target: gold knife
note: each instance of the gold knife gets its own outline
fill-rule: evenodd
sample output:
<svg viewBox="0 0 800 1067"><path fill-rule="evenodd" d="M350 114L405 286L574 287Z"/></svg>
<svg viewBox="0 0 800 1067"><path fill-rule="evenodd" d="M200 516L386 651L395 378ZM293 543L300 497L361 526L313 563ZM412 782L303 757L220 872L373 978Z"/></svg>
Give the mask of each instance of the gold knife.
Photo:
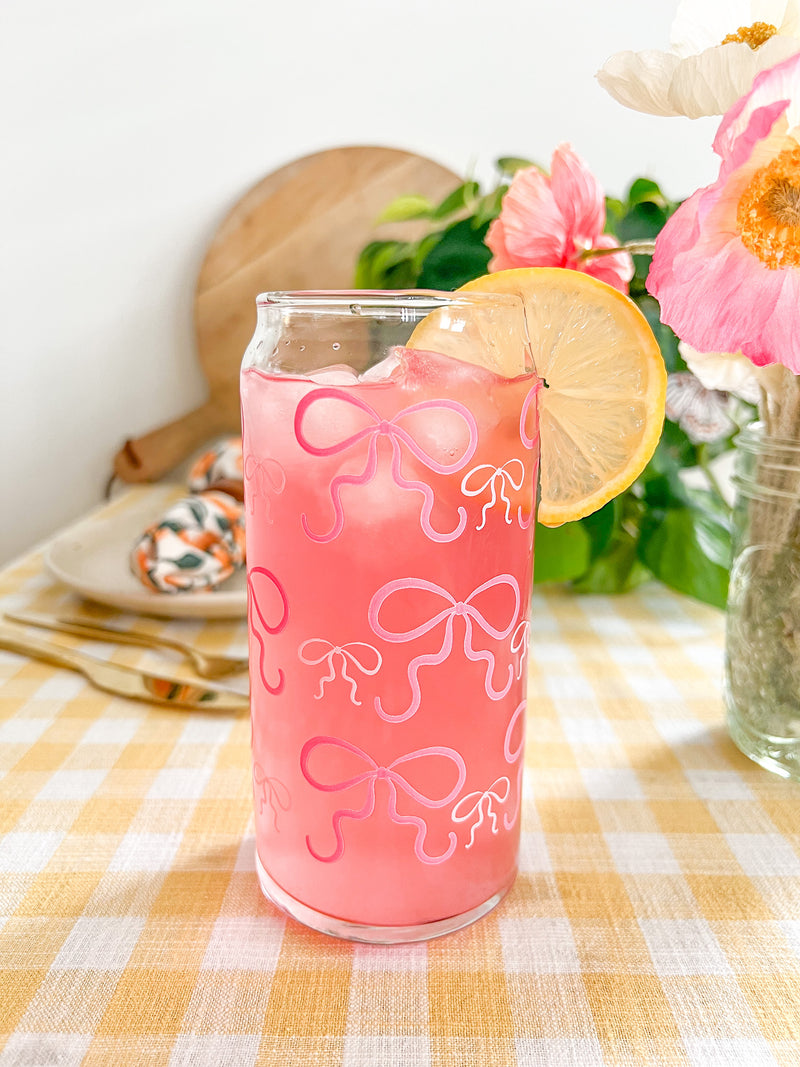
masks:
<svg viewBox="0 0 800 1067"><path fill-rule="evenodd" d="M91 639L157 649L166 648L176 650L191 661L195 673L204 678L216 680L230 674L245 671L248 666L248 657L236 657L225 654L210 653L164 635L154 635L138 630L124 630L105 624L77 618L54 618L47 616L31 614L14 614L8 611L5 615L6 620L28 626L85 637Z"/></svg>
<svg viewBox="0 0 800 1067"><path fill-rule="evenodd" d="M97 688L112 694L146 702L175 707L214 711L244 711L249 709L249 698L233 691L203 686L98 659L83 652L32 636L15 627L0 625L0 648L81 673Z"/></svg>

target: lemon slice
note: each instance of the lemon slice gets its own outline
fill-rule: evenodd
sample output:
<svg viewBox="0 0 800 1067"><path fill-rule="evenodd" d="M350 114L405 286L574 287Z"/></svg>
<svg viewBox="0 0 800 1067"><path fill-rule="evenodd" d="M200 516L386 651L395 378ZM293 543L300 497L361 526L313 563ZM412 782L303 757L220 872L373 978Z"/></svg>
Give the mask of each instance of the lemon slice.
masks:
<svg viewBox="0 0 800 1067"><path fill-rule="evenodd" d="M530 267L499 272L476 279L463 286L465 292L515 294L523 299L535 370L545 384L539 395L541 461L538 518L543 525L555 526L589 515L630 486L644 469L659 442L664 416L666 373L659 346L643 314L630 299L611 286L583 273L560 268ZM498 365L496 351L488 362L475 345L447 353L467 362L483 364L511 378L525 370L517 345L511 345ZM407 346L425 348L426 320L420 322Z"/></svg>

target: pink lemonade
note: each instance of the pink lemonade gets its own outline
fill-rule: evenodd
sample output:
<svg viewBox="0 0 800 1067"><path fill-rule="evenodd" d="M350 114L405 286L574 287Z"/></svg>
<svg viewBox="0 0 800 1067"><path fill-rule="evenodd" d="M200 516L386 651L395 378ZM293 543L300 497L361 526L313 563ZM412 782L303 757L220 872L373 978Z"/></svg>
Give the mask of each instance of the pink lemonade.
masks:
<svg viewBox="0 0 800 1067"><path fill-rule="evenodd" d="M517 863L537 446L536 379L529 374L513 379L434 353L395 348L382 376L334 368L308 378L244 369L242 386L249 605L253 767L258 864L264 891L296 915L295 904L321 918L368 927L419 927L490 908L513 883Z"/></svg>

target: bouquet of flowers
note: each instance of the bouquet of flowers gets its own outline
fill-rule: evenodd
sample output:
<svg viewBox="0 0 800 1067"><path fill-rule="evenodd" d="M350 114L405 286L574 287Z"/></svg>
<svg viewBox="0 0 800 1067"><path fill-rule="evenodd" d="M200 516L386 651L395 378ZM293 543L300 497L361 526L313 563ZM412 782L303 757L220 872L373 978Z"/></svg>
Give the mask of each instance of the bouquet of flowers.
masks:
<svg viewBox="0 0 800 1067"><path fill-rule="evenodd" d="M623 104L658 115L726 114L713 146L722 159L719 179L680 205L668 199L652 178L636 178L622 200L607 197L585 163L568 144L557 146L548 169L527 159L509 157L497 161L497 181L488 191L467 180L438 205L409 194L388 205L381 222L422 221L423 235L412 241L375 241L362 250L354 283L360 287L453 289L484 273L520 266L559 266L588 272L629 294L652 324L669 372L667 416L660 445L645 472L629 490L592 516L553 530L537 526L536 581L570 581L578 591L609 593L628 589L650 576L708 603L725 607L731 551L731 495L720 486L713 461L729 450L740 429L759 415L768 434L800 441L800 333L794 330L800 283L800 14L797 0L683 0L676 15L669 52L624 52L610 59L597 78Z"/></svg>
<svg viewBox="0 0 800 1067"><path fill-rule="evenodd" d="M705 27L697 0L683 0L673 32L675 46L670 53L622 53L609 61L599 78L625 104L659 114L724 114L712 146L721 160L717 181L693 194L669 219L658 237L646 287L660 302L662 319L684 340L684 356L703 383L719 388L749 388L757 393L759 424L741 435L736 480L740 496L734 516L734 554L729 593L726 645L726 697L731 736L748 756L779 773L800 779L800 353L800 8L797 0L765 0L704 6ZM715 17L740 16L741 25L720 40Z"/></svg>

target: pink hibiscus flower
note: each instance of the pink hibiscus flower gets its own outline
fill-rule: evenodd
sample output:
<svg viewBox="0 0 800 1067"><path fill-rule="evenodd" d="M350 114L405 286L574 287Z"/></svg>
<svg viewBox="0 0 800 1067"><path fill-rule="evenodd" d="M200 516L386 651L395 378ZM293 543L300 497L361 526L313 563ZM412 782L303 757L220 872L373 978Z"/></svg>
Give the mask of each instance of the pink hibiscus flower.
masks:
<svg viewBox="0 0 800 1067"><path fill-rule="evenodd" d="M583 259L580 254L589 249L614 248L618 243L614 237L603 233L605 222L605 201L602 188L586 165L568 144L560 144L553 153L550 178L534 166L517 172L504 199L500 215L489 228L486 243L494 255L488 267L491 272L526 266L556 266L582 271L600 279L626 293L634 271L632 259L626 252Z"/></svg>
<svg viewBox="0 0 800 1067"><path fill-rule="evenodd" d="M727 111L712 146L722 160L717 182L693 194L675 213L658 236L647 287L660 302L662 318L686 343L701 352L741 352L757 366L779 363L800 374L800 178L800 55L796 55L757 76L751 91Z"/></svg>

